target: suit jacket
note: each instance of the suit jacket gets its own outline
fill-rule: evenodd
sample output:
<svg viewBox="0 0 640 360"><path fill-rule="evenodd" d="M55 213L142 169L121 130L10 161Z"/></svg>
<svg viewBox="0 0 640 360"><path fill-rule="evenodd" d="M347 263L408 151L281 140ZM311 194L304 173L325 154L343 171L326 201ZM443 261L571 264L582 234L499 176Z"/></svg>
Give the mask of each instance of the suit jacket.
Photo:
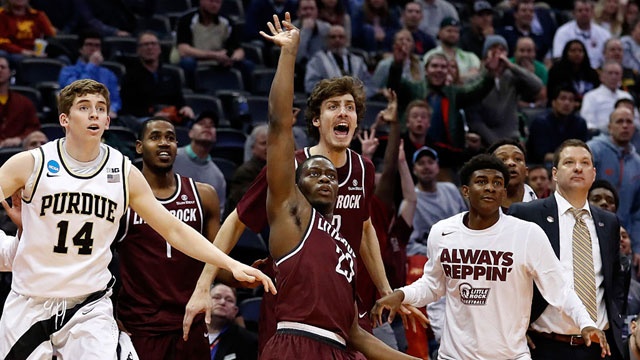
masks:
<svg viewBox="0 0 640 360"><path fill-rule="evenodd" d="M593 218L600 248L601 255L604 290L604 299L611 332L613 339L608 339L612 349L612 354L615 354L614 347L618 349L619 354L623 354L622 327L624 326L622 312L625 307L624 277L620 276L621 270L619 250L620 228L619 222L615 214L606 211L594 206L590 206L591 213ZM538 224L545 232L548 237L556 256L560 255L558 210L555 195L547 198L526 203L512 204L509 210L510 214L521 219ZM548 304L536 287L534 293L530 322L534 322L542 313Z"/></svg>
<svg viewBox="0 0 640 360"><path fill-rule="evenodd" d="M257 335L243 328L232 322L224 333L220 335L220 342L214 360L224 360L228 355L230 359L241 360L257 360L258 348Z"/></svg>

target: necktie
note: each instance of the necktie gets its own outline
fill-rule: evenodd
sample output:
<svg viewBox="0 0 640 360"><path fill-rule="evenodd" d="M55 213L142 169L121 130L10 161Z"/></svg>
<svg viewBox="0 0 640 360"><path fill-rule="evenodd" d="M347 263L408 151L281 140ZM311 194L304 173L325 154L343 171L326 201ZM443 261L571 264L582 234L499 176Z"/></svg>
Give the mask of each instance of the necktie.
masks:
<svg viewBox="0 0 640 360"><path fill-rule="evenodd" d="M571 208L570 210L576 221L573 230L572 242L574 285L574 290L586 308L592 320L597 321L596 290L591 238L586 224L581 215L589 213L584 209L579 209Z"/></svg>

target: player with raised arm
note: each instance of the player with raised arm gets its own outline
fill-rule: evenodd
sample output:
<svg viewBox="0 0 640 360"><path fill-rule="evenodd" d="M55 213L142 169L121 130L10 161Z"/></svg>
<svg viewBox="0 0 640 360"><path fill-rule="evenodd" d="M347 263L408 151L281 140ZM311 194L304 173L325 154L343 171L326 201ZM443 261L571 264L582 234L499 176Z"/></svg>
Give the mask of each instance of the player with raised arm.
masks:
<svg viewBox="0 0 640 360"><path fill-rule="evenodd" d="M277 321L277 333L267 342L260 359L306 359L310 354L319 359L353 359L353 353L347 350L347 343L370 359L413 359L407 355L393 350L359 327L355 303L356 252L331 223L333 210L338 194L338 171L329 159L321 155L311 156L299 166L295 167L292 111L295 61L300 38L299 30L291 24L290 16L287 12L282 23L275 14L273 24L267 24L273 35L260 34L282 48L269 99L269 122L267 164L267 214L270 227L270 253L277 268L276 281L280 287L275 306L275 317ZM331 97L322 102L323 113L339 122L355 115L356 105L350 93Z"/></svg>

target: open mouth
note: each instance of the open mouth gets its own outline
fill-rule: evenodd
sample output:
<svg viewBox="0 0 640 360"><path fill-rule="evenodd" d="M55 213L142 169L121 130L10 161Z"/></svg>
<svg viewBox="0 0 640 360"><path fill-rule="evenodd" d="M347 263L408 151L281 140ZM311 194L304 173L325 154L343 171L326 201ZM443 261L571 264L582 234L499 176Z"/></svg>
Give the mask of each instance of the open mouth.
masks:
<svg viewBox="0 0 640 360"><path fill-rule="evenodd" d="M167 151L161 151L158 153L158 157L162 160L167 160L171 158L171 154Z"/></svg>
<svg viewBox="0 0 640 360"><path fill-rule="evenodd" d="M91 125L87 128L90 130L95 131L99 130L99 126L97 125Z"/></svg>
<svg viewBox="0 0 640 360"><path fill-rule="evenodd" d="M347 136L349 132L349 128L348 124L344 123L338 123L334 128L334 133L339 136Z"/></svg>

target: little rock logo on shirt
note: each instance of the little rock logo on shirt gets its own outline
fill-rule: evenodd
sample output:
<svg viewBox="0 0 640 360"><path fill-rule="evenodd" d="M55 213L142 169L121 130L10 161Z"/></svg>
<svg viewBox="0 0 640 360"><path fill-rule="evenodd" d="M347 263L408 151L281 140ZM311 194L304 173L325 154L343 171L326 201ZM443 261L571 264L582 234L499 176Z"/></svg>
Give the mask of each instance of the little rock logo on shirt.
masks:
<svg viewBox="0 0 640 360"><path fill-rule="evenodd" d="M469 283L463 283L459 285L460 298L462 303L468 305L486 305L486 301L490 290L490 288L473 288Z"/></svg>
<svg viewBox="0 0 640 360"><path fill-rule="evenodd" d="M352 182L352 186L350 186L349 185L348 190L353 191L362 191L363 189L363 187L362 186L358 186L358 182L355 178Z"/></svg>

